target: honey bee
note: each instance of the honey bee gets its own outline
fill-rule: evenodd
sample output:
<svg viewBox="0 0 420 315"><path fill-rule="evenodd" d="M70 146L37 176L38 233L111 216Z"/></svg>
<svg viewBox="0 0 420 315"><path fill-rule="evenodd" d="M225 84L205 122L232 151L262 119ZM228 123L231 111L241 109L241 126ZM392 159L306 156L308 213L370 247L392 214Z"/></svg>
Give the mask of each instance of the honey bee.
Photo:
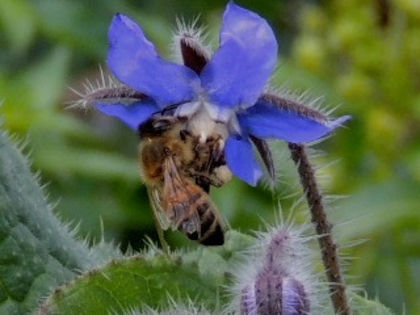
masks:
<svg viewBox="0 0 420 315"><path fill-rule="evenodd" d="M195 240L204 245L223 245L224 239L225 223L215 205L208 194L210 186L222 186L229 178L229 173L223 155L220 151L217 137L209 138L204 144L200 144L198 139L184 128L186 123L182 118L157 114L140 126L140 163L144 179L157 223L164 231L170 228L181 230L190 240Z"/></svg>

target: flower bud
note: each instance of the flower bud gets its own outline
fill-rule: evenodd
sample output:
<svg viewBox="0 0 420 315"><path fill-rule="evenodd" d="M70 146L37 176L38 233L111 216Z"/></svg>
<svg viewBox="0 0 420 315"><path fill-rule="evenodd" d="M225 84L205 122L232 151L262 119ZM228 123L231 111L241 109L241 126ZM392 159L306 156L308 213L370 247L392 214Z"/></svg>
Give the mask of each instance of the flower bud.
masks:
<svg viewBox="0 0 420 315"><path fill-rule="evenodd" d="M318 283L317 274L312 268L313 263L311 254L305 243L308 238L302 237L301 232L287 226L283 226L259 235L259 240L252 250L244 255L246 262L241 270L234 273L237 281L236 294L236 303L235 308L243 315L297 315L310 314L320 303L320 297L316 296Z"/></svg>

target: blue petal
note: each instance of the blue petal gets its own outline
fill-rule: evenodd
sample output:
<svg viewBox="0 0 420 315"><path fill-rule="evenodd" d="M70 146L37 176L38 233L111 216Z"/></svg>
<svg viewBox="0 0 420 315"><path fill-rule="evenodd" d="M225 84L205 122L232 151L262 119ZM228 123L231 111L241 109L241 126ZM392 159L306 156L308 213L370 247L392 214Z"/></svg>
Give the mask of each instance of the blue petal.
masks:
<svg viewBox="0 0 420 315"><path fill-rule="evenodd" d="M248 139L242 138L235 135L231 135L228 139L225 145L225 153L227 164L231 171L237 176L249 184L255 187L262 174L262 170L258 162L255 158L252 146Z"/></svg>
<svg viewBox="0 0 420 315"><path fill-rule="evenodd" d="M221 42L220 47L211 60L203 70L201 77L203 87L207 90L208 96L212 102L217 103L219 106L231 108L241 105L245 107L252 106L260 95L264 86L275 67L277 58L277 42L271 28L265 20L258 15L236 5L230 1L225 11L223 18L223 24L220 35Z"/></svg>
<svg viewBox="0 0 420 315"><path fill-rule="evenodd" d="M314 115L306 114L302 111L282 108L264 99L260 99L254 106L248 109L243 113L238 115L238 119L241 127L248 133L260 138L276 138L285 140L294 143L301 143L314 141L327 135L350 119L350 116L343 116L333 121L329 121L320 118L316 118Z"/></svg>
<svg viewBox="0 0 420 315"><path fill-rule="evenodd" d="M154 99L157 104L162 107L169 105L188 101L194 98L200 86L200 80L194 71L184 66L169 62L162 59L158 54L154 46L145 36L142 30L136 23L126 16L118 13L113 19L108 34L110 46L107 59L108 65L116 77L124 83Z"/></svg>
<svg viewBox="0 0 420 315"><path fill-rule="evenodd" d="M118 104L105 104L97 103L96 108L101 112L106 115L112 116L118 118L132 129L138 129L139 125L141 124L151 117L151 115L161 110L155 105L155 103L149 100L143 100L130 105Z"/></svg>

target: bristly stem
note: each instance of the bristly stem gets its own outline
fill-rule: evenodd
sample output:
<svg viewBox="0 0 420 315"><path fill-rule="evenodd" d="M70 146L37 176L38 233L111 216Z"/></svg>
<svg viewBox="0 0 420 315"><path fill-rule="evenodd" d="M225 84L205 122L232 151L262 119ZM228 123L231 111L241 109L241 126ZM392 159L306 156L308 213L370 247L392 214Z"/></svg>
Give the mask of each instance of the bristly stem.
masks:
<svg viewBox="0 0 420 315"><path fill-rule="evenodd" d="M323 198L318 186L315 176L315 172L309 161L304 145L289 143L289 148L291 152L291 156L297 167L300 178L310 210L311 214L311 220L314 225L318 236L318 240L321 250L323 262L329 284L329 289L331 298L336 314L350 315L351 311L346 294L346 287L341 274L337 247L331 235L332 227L328 220L323 201Z"/></svg>

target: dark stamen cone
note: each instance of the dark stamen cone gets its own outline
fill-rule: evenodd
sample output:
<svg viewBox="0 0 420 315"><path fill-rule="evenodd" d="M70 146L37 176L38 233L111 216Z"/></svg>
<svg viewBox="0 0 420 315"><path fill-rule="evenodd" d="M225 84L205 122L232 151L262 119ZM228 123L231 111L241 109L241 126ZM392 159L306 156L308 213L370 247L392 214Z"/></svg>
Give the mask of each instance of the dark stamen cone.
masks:
<svg viewBox="0 0 420 315"><path fill-rule="evenodd" d="M183 59L185 65L193 70L199 75L208 61L208 58L204 50L193 38L186 36L180 40L181 51Z"/></svg>

